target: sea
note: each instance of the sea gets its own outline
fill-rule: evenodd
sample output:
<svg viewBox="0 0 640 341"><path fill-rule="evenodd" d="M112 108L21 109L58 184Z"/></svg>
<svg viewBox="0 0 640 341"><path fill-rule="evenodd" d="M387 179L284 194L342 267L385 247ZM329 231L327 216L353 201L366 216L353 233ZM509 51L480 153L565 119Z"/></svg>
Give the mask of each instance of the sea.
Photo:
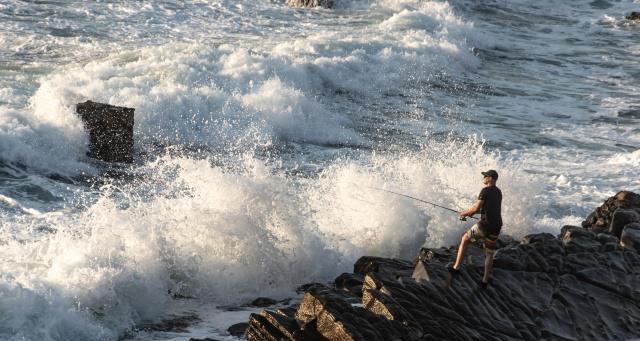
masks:
<svg viewBox="0 0 640 341"><path fill-rule="evenodd" d="M495 168L503 195L503 237L517 239L532 233L558 233L563 225L577 225L603 201L620 190L640 191L640 22L624 19L629 12L640 9L639 0L537 0L335 0L335 8L291 8L282 0L200 0L166 1L100 0L0 0L0 340L186 340L205 337L233 341L226 328L260 310L247 305L257 297L296 301L296 288L308 282L330 282L363 255L412 259L422 247L454 246L473 221L460 222L455 213L390 191L460 211L472 205L482 187L482 171ZM89 137L74 107L87 100L135 108L134 164L108 164L88 157ZM188 321L182 328L167 327L169 321Z"/></svg>

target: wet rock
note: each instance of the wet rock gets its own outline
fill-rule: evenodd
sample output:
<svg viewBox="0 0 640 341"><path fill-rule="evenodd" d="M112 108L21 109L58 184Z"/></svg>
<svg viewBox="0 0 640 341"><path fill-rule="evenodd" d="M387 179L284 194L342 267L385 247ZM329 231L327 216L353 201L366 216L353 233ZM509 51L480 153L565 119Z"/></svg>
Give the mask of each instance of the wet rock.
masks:
<svg viewBox="0 0 640 341"><path fill-rule="evenodd" d="M272 306L278 303L278 301L270 298L264 297L260 297L253 300L250 304L250 306L257 307L267 307Z"/></svg>
<svg viewBox="0 0 640 341"><path fill-rule="evenodd" d="M640 108L636 108L634 109L622 110L618 112L618 117L625 118L640 119ZM638 14L638 18L634 20L640 20L640 12L633 12Z"/></svg>
<svg viewBox="0 0 640 341"><path fill-rule="evenodd" d="M328 290L329 288L326 284L320 283L308 283L298 287L296 290L297 293L300 294L307 292L311 292Z"/></svg>
<svg viewBox="0 0 640 341"><path fill-rule="evenodd" d="M344 300L342 295L336 295L333 291L305 293L296 315L297 319L304 322L315 320L316 330L325 338L331 340L358 340L365 341L402 340L405 330L399 322L385 319L357 305L352 304Z"/></svg>
<svg viewBox="0 0 640 341"><path fill-rule="evenodd" d="M88 156L100 160L108 162L116 162L129 163L133 162L133 152L134 142L133 138L134 116L135 109L87 101L76 105L76 112L81 118L89 134L89 149Z"/></svg>
<svg viewBox="0 0 640 341"><path fill-rule="evenodd" d="M629 12L631 13L626 16L626 19L631 20L640 20L640 12L632 11L634 12Z"/></svg>
<svg viewBox="0 0 640 341"><path fill-rule="evenodd" d="M362 295L363 276L359 274L355 274L343 273L334 280L334 284L337 289L341 289L351 293L358 296Z"/></svg>
<svg viewBox="0 0 640 341"><path fill-rule="evenodd" d="M596 234L590 230L578 227L571 227L564 226L562 234L562 240L566 251L574 253L577 252L591 252L596 250L600 247L601 243L596 239Z"/></svg>
<svg viewBox="0 0 640 341"><path fill-rule="evenodd" d="M586 220L582 222L582 226L586 228L595 229L609 228L615 211L619 208L634 209L640 208L640 195L629 191L620 191L615 195L607 199L604 203L588 216Z"/></svg>
<svg viewBox="0 0 640 341"><path fill-rule="evenodd" d="M189 341L220 341L219 339L209 338L208 337L203 339L195 338L190 338Z"/></svg>
<svg viewBox="0 0 640 341"><path fill-rule="evenodd" d="M252 313L249 321L248 326L244 332L244 336L248 341L257 340L264 340L273 341L288 340L282 332L281 332L266 319L262 314L258 314Z"/></svg>
<svg viewBox="0 0 640 341"><path fill-rule="evenodd" d="M621 234L620 245L625 248L632 249L640 251L640 223L635 222L626 225L623 229Z"/></svg>
<svg viewBox="0 0 640 341"><path fill-rule="evenodd" d="M276 311L277 313L291 318L295 318L296 308L292 307L284 307L282 308L278 308Z"/></svg>
<svg viewBox="0 0 640 341"><path fill-rule="evenodd" d="M626 209L620 208L613 213L611 221L609 228L609 232L616 237L620 238L623 229L627 224L635 222L640 222L640 210L636 209Z"/></svg>
<svg viewBox="0 0 640 341"><path fill-rule="evenodd" d="M230 335L234 336L239 337L243 336L249 325L249 323L241 322L243 323L238 323L231 326L226 330L228 331Z"/></svg>
<svg viewBox="0 0 640 341"><path fill-rule="evenodd" d="M188 327L202 320L196 315L194 314L187 314L179 316L175 315L161 321L157 323L151 323L145 324L140 326L140 329L148 331L176 332L184 332L188 331Z"/></svg>
<svg viewBox="0 0 640 341"><path fill-rule="evenodd" d="M286 4L293 7L314 7L333 8L335 4L335 0L286 0Z"/></svg>
<svg viewBox="0 0 640 341"><path fill-rule="evenodd" d="M356 274L365 275L370 272L376 272L397 275L409 275L413 272L414 268L413 262L405 260L365 256L357 260L354 266L354 273Z"/></svg>
<svg viewBox="0 0 640 341"><path fill-rule="evenodd" d="M265 310L258 314L251 314L248 328L247 328L245 336L250 340L256 339L261 340L263 339L259 338L255 335L263 335L265 331L269 331L271 337L276 337L276 340L297 340L296 336L294 335L300 328L295 318L281 314L266 310Z"/></svg>
<svg viewBox="0 0 640 341"><path fill-rule="evenodd" d="M457 248L421 249L414 262L376 257L361 257L354 266L354 274L341 274L332 285L313 284L305 287L305 294L293 317L291 310L283 314L263 312L249 323L259 325L262 334L247 330L249 340L532 340L622 340L637 337L640 321L640 254L631 248L640 240L640 223L629 223L622 228L623 249L615 236L599 228L572 226L563 226L559 238L547 233L527 235L520 241L505 242L495 255L493 283L486 288L481 288L483 249L471 246L469 259L458 275L451 277L446 268L454 258ZM599 214L610 222L620 218L613 213L632 209L636 204L633 194L619 192ZM268 320L265 314L281 316L282 321Z"/></svg>

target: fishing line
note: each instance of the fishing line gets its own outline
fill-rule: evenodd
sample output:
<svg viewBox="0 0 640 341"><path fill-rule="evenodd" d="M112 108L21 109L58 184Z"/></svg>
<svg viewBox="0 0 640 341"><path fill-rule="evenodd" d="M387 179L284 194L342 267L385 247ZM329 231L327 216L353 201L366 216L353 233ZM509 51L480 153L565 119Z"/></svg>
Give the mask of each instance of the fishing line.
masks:
<svg viewBox="0 0 640 341"><path fill-rule="evenodd" d="M368 188L381 191L401 196L415 200L424 203L429 204L435 207L441 208L452 212L459 213L461 213L460 212L451 208L439 205L428 201L411 196L404 194L384 189L375 187L366 187ZM472 218L478 220L478 218L473 216L469 216L469 218ZM460 220L466 220L463 216Z"/></svg>

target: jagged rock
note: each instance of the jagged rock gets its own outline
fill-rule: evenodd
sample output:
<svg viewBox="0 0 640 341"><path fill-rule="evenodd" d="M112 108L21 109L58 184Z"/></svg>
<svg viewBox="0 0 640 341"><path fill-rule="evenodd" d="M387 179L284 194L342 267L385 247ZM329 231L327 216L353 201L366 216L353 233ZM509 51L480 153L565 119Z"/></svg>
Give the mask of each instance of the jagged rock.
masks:
<svg viewBox="0 0 640 341"><path fill-rule="evenodd" d="M582 227L593 229L598 232L602 232L603 229L611 230L610 228L614 213L618 208L629 209L640 209L640 195L629 191L620 191L615 195L607 199L604 203L588 216L586 220L582 222ZM619 234L615 236L619 237Z"/></svg>
<svg viewBox="0 0 640 341"><path fill-rule="evenodd" d="M295 313L295 318L300 324L293 324L292 310L281 314L284 322L266 320L264 313L250 321L262 334L249 329L246 337L251 340L519 340L623 340L638 337L640 328L640 256L634 248L640 244L640 223L627 223L621 231L623 248L617 237L599 227L595 229L572 226L563 226L559 238L547 233L527 235L520 241L505 242L495 255L493 283L485 289L481 288L483 252L482 248L470 247L470 260L453 279L445 267L454 259L457 248L421 249L414 262L376 257L361 257L354 266L354 274L342 274L330 285L314 284L304 287L305 294ZM599 214L601 218L616 222L621 214L638 204L631 192L619 192Z"/></svg>
<svg viewBox="0 0 640 341"><path fill-rule="evenodd" d="M89 133L89 149L88 156L97 159L108 162L118 162L129 163L133 162L133 150L134 142L133 138L134 116L135 109L87 101L76 105L76 111L84 123L85 127Z"/></svg>
<svg viewBox="0 0 640 341"><path fill-rule="evenodd" d="M634 209L626 209L620 208L613 213L611 221L609 228L609 232L613 235L620 238L623 229L627 224L635 222L640 222L640 210Z"/></svg>
<svg viewBox="0 0 640 341"><path fill-rule="evenodd" d="M333 8L335 4L335 0L286 0L286 4L293 7L314 7Z"/></svg>
<svg viewBox="0 0 640 341"><path fill-rule="evenodd" d="M640 119L640 108L635 107L631 109L623 110L618 111L618 117L624 118L639 119ZM633 12L637 14L637 19L634 20L640 20L640 12Z"/></svg>
<svg viewBox="0 0 640 341"><path fill-rule="evenodd" d="M174 315L169 318L157 323L150 323L140 326L140 329L150 331L177 332L186 332L188 327L195 323L196 323L202 320L196 315L194 314L187 314L183 315Z"/></svg>
<svg viewBox="0 0 640 341"><path fill-rule="evenodd" d="M640 20L640 12L639 12L634 11L630 13L630 14L626 16L626 19L631 20Z"/></svg>
<svg viewBox="0 0 640 341"><path fill-rule="evenodd" d="M264 297L260 297L253 300L250 304L251 306L256 307L267 307L272 306L278 303L279 302L275 300L270 298Z"/></svg>
<svg viewBox="0 0 640 341"><path fill-rule="evenodd" d="M407 340L405 331L401 323L383 318L357 305L352 304L345 300L343 295L336 295L334 291L324 292L307 292L299 306L296 316L298 320L305 322L316 320L316 330L326 339L333 340L373 341L396 340Z"/></svg>
<svg viewBox="0 0 640 341"><path fill-rule="evenodd" d="M250 316L249 324L244 335L247 340L257 340L274 341L287 340L285 336L279 329L274 326L261 314L256 314L252 313Z"/></svg>
<svg viewBox="0 0 640 341"><path fill-rule="evenodd" d="M385 258L364 256L357 260L354 266L354 273L356 274L365 275L370 272L379 272L397 275L412 274L415 265L410 261L395 259L389 259Z"/></svg>
<svg viewBox="0 0 640 341"><path fill-rule="evenodd" d="M295 318L296 310L296 308L292 307L286 307L282 308L279 308L275 311L279 314L286 316L290 318Z"/></svg>
<svg viewBox="0 0 640 341"><path fill-rule="evenodd" d="M601 243L596 239L596 234L590 230L578 227L570 227L564 226L562 236L563 243L567 252L591 252L596 250L600 247Z"/></svg>
<svg viewBox="0 0 640 341"><path fill-rule="evenodd" d="M248 323L238 323L231 326L227 329L230 335L238 337L243 336L249 325Z"/></svg>
<svg viewBox="0 0 640 341"><path fill-rule="evenodd" d="M334 284L337 289L341 289L361 297L362 295L363 276L360 274L355 274L343 273L334 280Z"/></svg>
<svg viewBox="0 0 640 341"><path fill-rule="evenodd" d="M628 248L640 251L640 223L635 222L626 225L623 229L621 236L620 243L624 248Z"/></svg>

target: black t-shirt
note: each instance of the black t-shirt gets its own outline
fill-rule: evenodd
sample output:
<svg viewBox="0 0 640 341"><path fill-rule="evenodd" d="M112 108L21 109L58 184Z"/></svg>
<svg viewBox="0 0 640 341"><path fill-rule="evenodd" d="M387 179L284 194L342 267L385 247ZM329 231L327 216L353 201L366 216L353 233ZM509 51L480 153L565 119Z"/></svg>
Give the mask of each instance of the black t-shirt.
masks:
<svg viewBox="0 0 640 341"><path fill-rule="evenodd" d="M495 186L489 186L482 189L477 199L484 201L481 210L481 218L478 226L485 232L492 234L499 234L502 226L501 208L502 194L500 189Z"/></svg>

